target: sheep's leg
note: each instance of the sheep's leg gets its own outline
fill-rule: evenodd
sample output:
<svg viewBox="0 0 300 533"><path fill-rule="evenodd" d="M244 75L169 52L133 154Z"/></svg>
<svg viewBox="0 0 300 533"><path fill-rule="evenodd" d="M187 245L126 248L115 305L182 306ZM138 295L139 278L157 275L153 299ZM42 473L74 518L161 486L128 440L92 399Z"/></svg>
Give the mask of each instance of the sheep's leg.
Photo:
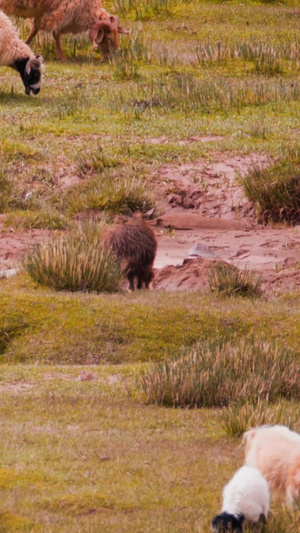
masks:
<svg viewBox="0 0 300 533"><path fill-rule="evenodd" d="M32 40L36 35L38 32L40 28L40 22L38 19L34 19L32 25L31 30L25 42L25 43L29 45Z"/></svg>
<svg viewBox="0 0 300 533"><path fill-rule="evenodd" d="M62 50L61 45L60 37L60 33L58 32L53 31L52 33L56 44L57 58L57 59L62 61L66 61L67 59Z"/></svg>

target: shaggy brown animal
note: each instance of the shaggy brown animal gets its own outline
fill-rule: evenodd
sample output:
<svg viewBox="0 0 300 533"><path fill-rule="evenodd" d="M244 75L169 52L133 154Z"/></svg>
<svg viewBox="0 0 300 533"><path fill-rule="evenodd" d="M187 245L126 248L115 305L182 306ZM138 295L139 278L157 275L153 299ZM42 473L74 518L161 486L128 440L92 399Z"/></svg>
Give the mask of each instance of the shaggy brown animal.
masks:
<svg viewBox="0 0 300 533"><path fill-rule="evenodd" d="M144 283L147 290L154 277L153 266L157 248L157 242L153 230L142 220L135 219L123 224L116 225L108 233L105 239L105 244L108 245L120 261L125 263L124 272L127 276L129 283L129 290L134 291L135 287L134 279L137 277L137 289L142 289Z"/></svg>
<svg viewBox="0 0 300 533"><path fill-rule="evenodd" d="M61 48L61 35L68 33L77 34L86 31L90 31L90 39L93 45L93 49L100 47L107 60L112 52L118 50L118 34L122 33L127 34L130 32L120 26L118 19L115 15L110 15L102 6L101 0L0 0L0 8L8 15L13 15L21 17L33 19L32 28L25 44L29 44L40 29L52 33L56 43L57 55L58 59L63 60L67 60Z"/></svg>

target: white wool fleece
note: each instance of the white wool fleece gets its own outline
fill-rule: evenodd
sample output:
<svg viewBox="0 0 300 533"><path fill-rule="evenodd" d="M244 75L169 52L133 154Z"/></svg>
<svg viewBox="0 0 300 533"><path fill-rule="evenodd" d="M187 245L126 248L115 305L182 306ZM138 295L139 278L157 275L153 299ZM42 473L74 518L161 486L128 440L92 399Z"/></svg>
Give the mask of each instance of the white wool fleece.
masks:
<svg viewBox="0 0 300 533"><path fill-rule="evenodd" d="M222 511L235 516L243 515L247 521L254 522L258 522L262 513L267 518L270 507L270 494L268 484L266 480L256 468L250 467L245 465L237 471L229 482L224 488L223 493L223 502Z"/></svg>
<svg viewBox="0 0 300 533"><path fill-rule="evenodd" d="M270 488L280 494L285 495L287 504L293 507L300 495L300 435L284 426L277 425L275 426L263 426L251 429L245 433L244 440L246 444L245 451L245 459L247 465L258 468L268 481Z"/></svg>
<svg viewBox="0 0 300 533"><path fill-rule="evenodd" d="M0 10L0 66L8 66L12 64L19 59L27 58L33 59L35 56L31 49L20 38L17 29L13 25L10 19Z"/></svg>

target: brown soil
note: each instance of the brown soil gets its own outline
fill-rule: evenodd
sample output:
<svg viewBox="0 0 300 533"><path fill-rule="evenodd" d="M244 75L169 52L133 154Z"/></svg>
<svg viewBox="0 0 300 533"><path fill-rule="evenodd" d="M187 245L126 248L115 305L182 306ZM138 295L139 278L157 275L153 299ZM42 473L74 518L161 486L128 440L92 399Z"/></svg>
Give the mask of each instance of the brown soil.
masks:
<svg viewBox="0 0 300 533"><path fill-rule="evenodd" d="M161 210L164 214L151 222L158 236L158 251L155 263L156 275L154 286L155 290L205 290L208 285L208 272L212 260L223 260L242 269L248 267L261 273L263 280L263 291L268 295L299 290L300 282L300 226L292 227L278 227L264 226L256 222L253 206L245 197L239 181L253 163L266 166L269 162L266 156L254 154L246 157L215 154L211 162L200 160L196 163L177 166L168 165L161 167L154 177L160 201ZM42 242L52 234L49 230L36 230L19 232L3 228L3 214L0 218L0 272L16 268L21 257L37 242ZM67 181L59 186L73 185ZM192 254L196 246L198 255Z"/></svg>

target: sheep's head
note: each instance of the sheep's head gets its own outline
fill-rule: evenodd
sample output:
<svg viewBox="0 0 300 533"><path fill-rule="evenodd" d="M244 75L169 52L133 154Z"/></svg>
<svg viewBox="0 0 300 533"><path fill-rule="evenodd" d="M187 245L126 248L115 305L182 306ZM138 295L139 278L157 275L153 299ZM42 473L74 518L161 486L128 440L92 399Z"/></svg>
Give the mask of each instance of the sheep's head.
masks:
<svg viewBox="0 0 300 533"><path fill-rule="evenodd" d="M119 25L119 22L117 17L113 15L109 15L104 9L99 21L92 26L90 33L90 38L93 44L93 49L100 47L105 58L108 59L111 53L116 51L118 48L118 37L119 33L127 34L131 33Z"/></svg>
<svg viewBox="0 0 300 533"><path fill-rule="evenodd" d="M242 533L242 525L244 518L242 514L237 517L228 513L224 512L221 514L216 516L213 520L211 526L213 531L220 533L225 533L229 532Z"/></svg>
<svg viewBox="0 0 300 533"><path fill-rule="evenodd" d="M30 59L27 63L25 69L25 83L24 81L25 88L25 92L28 96L31 92L36 96L40 91L41 86L42 82L42 77L45 71L44 59L40 54L33 59Z"/></svg>
<svg viewBox="0 0 300 533"><path fill-rule="evenodd" d="M42 56L39 55L31 59L27 58L29 57L20 59L16 61L11 66L18 71L22 79L25 89L25 93L29 96L31 92L36 96L40 91L42 81L42 77L45 70L44 60Z"/></svg>

